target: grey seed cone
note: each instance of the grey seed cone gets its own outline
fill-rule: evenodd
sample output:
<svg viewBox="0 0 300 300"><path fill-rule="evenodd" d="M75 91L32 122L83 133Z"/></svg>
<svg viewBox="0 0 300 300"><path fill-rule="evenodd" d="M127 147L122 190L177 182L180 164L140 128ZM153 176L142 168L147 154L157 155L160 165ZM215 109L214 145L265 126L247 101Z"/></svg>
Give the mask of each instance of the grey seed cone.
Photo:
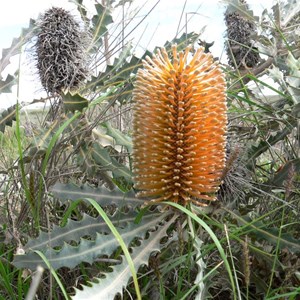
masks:
<svg viewBox="0 0 300 300"><path fill-rule="evenodd" d="M81 30L79 25L71 14L62 8L53 7L45 12L41 17L38 23L38 29L36 47L37 68L41 82L46 91L52 95L59 94L66 90L75 90L79 88L88 75L87 60L87 55L85 51L87 42L87 35Z"/></svg>
<svg viewBox="0 0 300 300"><path fill-rule="evenodd" d="M256 48L253 45L251 38L256 32L256 27L254 23L247 19L242 16L237 12L225 12L225 21L227 29L226 34L227 41L226 42L226 49L228 60L229 65L235 68L237 66L238 68L253 67L259 62L260 58ZM247 3L244 1L240 0L243 5Z"/></svg>

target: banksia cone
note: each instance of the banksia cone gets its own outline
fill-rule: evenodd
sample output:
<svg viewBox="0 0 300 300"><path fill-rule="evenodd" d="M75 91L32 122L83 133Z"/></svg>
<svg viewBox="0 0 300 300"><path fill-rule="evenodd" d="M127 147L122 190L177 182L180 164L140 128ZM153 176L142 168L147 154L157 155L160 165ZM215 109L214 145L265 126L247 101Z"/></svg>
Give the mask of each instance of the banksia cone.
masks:
<svg viewBox="0 0 300 300"><path fill-rule="evenodd" d="M59 94L64 91L77 89L82 83L87 76L87 64L86 45L88 40L86 34L80 30L80 27L71 14L62 8L53 7L45 12L40 19L38 23L38 32L36 45L37 67L42 85L49 94Z"/></svg>
<svg viewBox="0 0 300 300"><path fill-rule="evenodd" d="M230 11L229 8L225 13L225 21L227 29L226 33L227 37L226 45L226 49L228 60L229 65L235 68L236 66L239 68L250 67L254 67L258 63L260 58L256 48L253 46L253 42L251 40L251 36L256 32L256 28L255 23L246 18L239 13L238 10L234 11ZM239 0L242 9L249 10L248 6L245 0Z"/></svg>
<svg viewBox="0 0 300 300"><path fill-rule="evenodd" d="M215 62L211 54L204 53L204 48L199 48L191 59L189 46L184 53L178 53L175 45L172 50L172 59L168 58L167 52L164 48L151 58L147 57L143 64L144 69L139 69L133 95L134 107L133 132L133 163L135 186L139 191L137 195L140 197L151 198L153 202L168 200L185 205L190 202L205 206L208 200L215 200L215 194L219 188L225 161L225 139L227 118L226 113L225 82L221 69Z"/></svg>

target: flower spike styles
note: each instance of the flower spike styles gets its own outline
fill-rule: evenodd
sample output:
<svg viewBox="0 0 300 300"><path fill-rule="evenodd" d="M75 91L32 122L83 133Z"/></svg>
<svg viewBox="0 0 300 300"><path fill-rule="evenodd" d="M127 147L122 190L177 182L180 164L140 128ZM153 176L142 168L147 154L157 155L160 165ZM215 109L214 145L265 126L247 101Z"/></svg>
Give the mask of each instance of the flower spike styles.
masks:
<svg viewBox="0 0 300 300"><path fill-rule="evenodd" d="M211 55L204 53L204 48L199 48L191 58L190 47L183 52L178 52L177 47L173 46L170 59L165 49L161 49L153 58L147 57L143 64L143 68L139 69L133 95L134 107L133 132L133 163L135 187L138 191L137 197L150 198L152 202L171 201L185 205L190 202L203 206L207 205L211 200L215 200L215 194L218 190L221 183L221 178L225 163L225 153L227 114L224 76L220 68Z"/></svg>

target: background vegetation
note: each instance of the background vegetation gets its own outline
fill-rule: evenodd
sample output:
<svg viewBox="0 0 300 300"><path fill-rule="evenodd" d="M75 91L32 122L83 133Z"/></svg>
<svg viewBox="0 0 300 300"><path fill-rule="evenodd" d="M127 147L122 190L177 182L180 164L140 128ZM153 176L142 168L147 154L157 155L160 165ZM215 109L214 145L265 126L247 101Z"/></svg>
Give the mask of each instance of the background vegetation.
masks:
<svg viewBox="0 0 300 300"><path fill-rule="evenodd" d="M135 56L121 26L113 22L112 12L122 9L132 1L97 3L95 15L89 16L82 0L75 0L74 4L81 16L80 30L87 32L87 71L71 92L64 89L71 86L69 80L63 88L55 86L48 90L49 97L37 101L47 104L42 112L25 114L20 104L0 112L0 299L121 299L273 299L298 299L300 295L300 189L300 130L299 124L300 108L300 27L299 23L300 3L292 0L279 2L260 16L254 16L245 1L225 0L226 46L228 64L221 64L226 74L229 115L227 155L227 162L217 202L206 209L192 205L186 208L170 203L175 209L164 209L164 205L142 208L143 201L136 199L134 195L131 165L131 102L134 79L143 57L152 54L148 51L141 57ZM38 43L40 20L31 20L28 28L24 29L20 37L13 40L11 47L3 50L0 65L1 74L9 64L11 57L20 53L22 47L29 42ZM174 42L183 50L189 43L198 48L199 33L186 32L164 44L168 51ZM18 75L9 75L0 81L0 93L9 93L12 86L17 83ZM38 64L40 76L46 73Z"/></svg>

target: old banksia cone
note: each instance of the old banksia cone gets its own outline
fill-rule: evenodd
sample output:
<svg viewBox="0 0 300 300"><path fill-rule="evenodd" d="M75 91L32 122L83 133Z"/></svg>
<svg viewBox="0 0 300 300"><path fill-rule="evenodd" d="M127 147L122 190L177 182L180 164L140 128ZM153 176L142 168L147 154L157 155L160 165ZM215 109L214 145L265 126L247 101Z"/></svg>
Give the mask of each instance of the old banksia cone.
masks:
<svg viewBox="0 0 300 300"><path fill-rule="evenodd" d="M49 94L59 94L64 91L69 90L75 90L80 86L87 75L87 56L85 51L88 39L86 34L81 30L79 25L71 14L62 8L54 7L44 13L39 20L38 25L38 30L36 46L37 67L42 85Z"/></svg>
<svg viewBox="0 0 300 300"><path fill-rule="evenodd" d="M153 203L168 200L185 205L190 202L205 206L209 200L215 200L215 194L219 188L222 172L225 162L225 139L227 118L226 113L225 82L221 69L210 54L204 53L204 48L199 48L192 58L189 47L183 52L177 52L177 48L173 45L171 59L164 48L151 58L147 57L143 64L143 68L138 71L134 92L134 113L133 128L135 188L139 190L138 196L152 199Z"/></svg>
<svg viewBox="0 0 300 300"><path fill-rule="evenodd" d="M227 29L226 32L227 39L226 44L226 49L228 60L229 65L235 68L236 66L240 69L247 67L253 67L259 63L260 57L256 47L253 46L253 42L251 38L256 32L256 26L254 22L249 18L242 15L240 11L236 9L229 4L229 6L225 13L225 21ZM241 11L242 9L245 13L250 10L245 0L237 0L237 2Z"/></svg>

